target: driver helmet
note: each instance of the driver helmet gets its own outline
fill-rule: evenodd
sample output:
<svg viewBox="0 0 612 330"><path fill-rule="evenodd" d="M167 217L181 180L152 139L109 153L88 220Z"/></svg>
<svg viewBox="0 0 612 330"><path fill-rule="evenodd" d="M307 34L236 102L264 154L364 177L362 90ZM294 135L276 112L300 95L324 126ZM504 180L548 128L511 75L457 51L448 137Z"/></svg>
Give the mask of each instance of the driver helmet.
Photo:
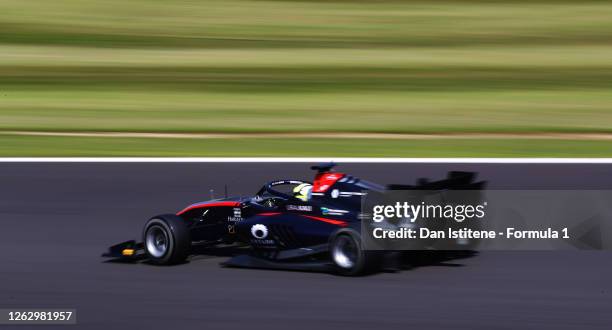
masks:
<svg viewBox="0 0 612 330"><path fill-rule="evenodd" d="M312 185L307 183L302 183L293 188L293 196L298 199L303 200L301 201L307 202L310 198L311 197Z"/></svg>

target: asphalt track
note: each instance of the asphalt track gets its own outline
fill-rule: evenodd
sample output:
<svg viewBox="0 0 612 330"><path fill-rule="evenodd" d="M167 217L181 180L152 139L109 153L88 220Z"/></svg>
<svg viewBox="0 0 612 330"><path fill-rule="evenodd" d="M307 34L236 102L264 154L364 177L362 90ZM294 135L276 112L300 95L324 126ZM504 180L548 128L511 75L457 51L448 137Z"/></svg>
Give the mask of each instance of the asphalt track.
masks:
<svg viewBox="0 0 612 330"><path fill-rule="evenodd" d="M77 308L79 324L73 329L238 329L427 329L432 328L481 329L612 329L612 253L592 251L554 252L483 252L474 257L447 261L426 260L413 269L356 278L337 277L331 274L224 268L218 264L227 258L218 256L200 256L186 264L170 267L158 267L145 264L106 263L98 256L109 244L140 236L141 224L151 215L175 211L192 202L209 199L211 187L219 196L227 182L231 195L252 194L266 180L291 177L310 179L311 175L305 164L109 163L55 163L51 164L1 163L0 168L0 308ZM465 164L347 164L340 169L380 183L412 182L419 176L439 178L449 170L477 170L493 189L612 189L612 165L548 164ZM35 326L51 330L57 326ZM34 326L15 326L20 330Z"/></svg>

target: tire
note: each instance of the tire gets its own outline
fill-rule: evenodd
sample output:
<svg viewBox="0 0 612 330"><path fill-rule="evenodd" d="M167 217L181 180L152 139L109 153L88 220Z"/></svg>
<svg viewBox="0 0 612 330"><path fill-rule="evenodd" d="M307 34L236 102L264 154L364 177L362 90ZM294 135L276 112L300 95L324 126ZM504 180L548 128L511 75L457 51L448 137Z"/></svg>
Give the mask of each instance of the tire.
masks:
<svg viewBox="0 0 612 330"><path fill-rule="evenodd" d="M170 265L184 262L190 254L191 244L189 230L184 220L180 217L172 214L162 215L151 218L144 226L143 237L144 248L150 262L159 265Z"/></svg>
<svg viewBox="0 0 612 330"><path fill-rule="evenodd" d="M372 251L366 251L362 249L360 234L353 230L341 230L334 235L330 240L329 249L330 257L335 269L336 273L347 276L353 276L364 275L375 271L379 269L380 261L379 255Z"/></svg>

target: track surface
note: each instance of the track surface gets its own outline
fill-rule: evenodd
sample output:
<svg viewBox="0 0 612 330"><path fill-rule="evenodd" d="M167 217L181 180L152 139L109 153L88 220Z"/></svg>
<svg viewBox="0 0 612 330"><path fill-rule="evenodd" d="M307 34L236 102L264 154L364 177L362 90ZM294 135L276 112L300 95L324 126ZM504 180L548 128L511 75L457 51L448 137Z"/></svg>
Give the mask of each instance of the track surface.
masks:
<svg viewBox="0 0 612 330"><path fill-rule="evenodd" d="M116 242L139 237L142 224L151 215L176 211L188 203L209 199L211 187L221 193L226 182L232 195L252 194L266 180L291 177L312 179L305 164L33 164L0 164L0 218L2 226L0 244L0 308L78 308L78 329L181 329L192 328L207 329L246 328L279 329L347 328L358 329L424 329L428 328L483 329L525 328L540 329L612 328L612 252L484 252L471 258L429 264L396 273L383 273L361 278L344 278L327 274L222 268L219 264L225 257L199 257L189 263L175 267L106 263L98 256L106 247ZM490 181L490 188L553 189L612 189L612 165L534 165L346 164L340 169L380 183L413 182L419 175L439 179L449 170L471 170L480 172L482 178Z"/></svg>

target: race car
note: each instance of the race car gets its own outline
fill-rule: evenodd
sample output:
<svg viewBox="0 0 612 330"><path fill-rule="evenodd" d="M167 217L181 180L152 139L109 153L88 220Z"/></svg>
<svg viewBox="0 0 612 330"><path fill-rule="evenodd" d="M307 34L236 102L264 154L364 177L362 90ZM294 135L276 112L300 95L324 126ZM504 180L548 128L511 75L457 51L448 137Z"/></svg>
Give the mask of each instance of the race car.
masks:
<svg viewBox="0 0 612 330"><path fill-rule="evenodd" d="M417 185L394 185L384 186L357 178L351 175L334 171L335 163L329 163L310 167L316 171L313 183L300 180L277 180L266 183L254 196L218 199L192 204L174 214L165 214L152 217L144 226L142 242L128 241L113 246L102 256L124 260L147 260L151 263L161 265L181 264L201 247L238 246L233 257L223 265L241 267L331 271L344 275L359 275L379 268L385 259L385 251L368 251L362 247L361 226L364 215L362 211L362 198L368 194L381 194L394 189L445 189L458 186L480 189L484 183L474 181L474 173L462 172L451 172L446 180L431 182L421 179Z"/></svg>

